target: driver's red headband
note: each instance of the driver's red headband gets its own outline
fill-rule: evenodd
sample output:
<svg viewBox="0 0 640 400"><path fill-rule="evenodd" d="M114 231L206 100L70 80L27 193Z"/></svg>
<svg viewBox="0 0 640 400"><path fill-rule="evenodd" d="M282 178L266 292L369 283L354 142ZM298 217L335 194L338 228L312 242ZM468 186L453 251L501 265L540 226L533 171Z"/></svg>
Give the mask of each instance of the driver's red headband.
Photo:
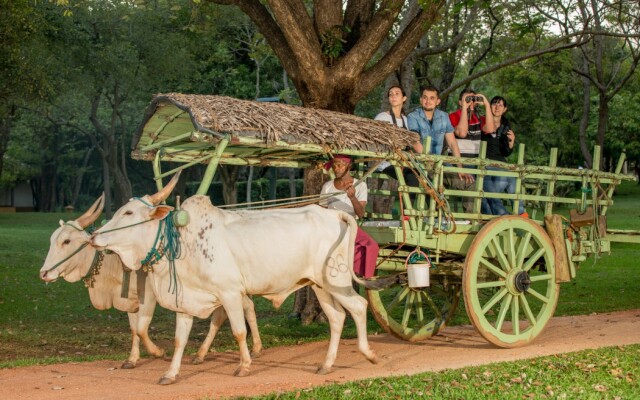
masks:
<svg viewBox="0 0 640 400"><path fill-rule="evenodd" d="M340 155L334 155L333 159L324 164L324 169L328 170L332 167L334 159L335 160L341 160L345 161L349 164L353 161L351 156L338 154Z"/></svg>

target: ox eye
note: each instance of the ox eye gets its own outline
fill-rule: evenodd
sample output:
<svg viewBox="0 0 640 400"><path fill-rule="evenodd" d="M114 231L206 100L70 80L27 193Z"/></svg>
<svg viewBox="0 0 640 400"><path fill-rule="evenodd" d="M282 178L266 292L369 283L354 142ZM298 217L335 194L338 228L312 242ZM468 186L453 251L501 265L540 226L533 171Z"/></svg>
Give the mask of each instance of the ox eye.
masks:
<svg viewBox="0 0 640 400"><path fill-rule="evenodd" d="M64 240L63 244L66 245L70 243L70 239L65 239L67 240Z"/></svg>
<svg viewBox="0 0 640 400"><path fill-rule="evenodd" d="M131 211L127 211L123 214L126 215L131 215L134 213Z"/></svg>

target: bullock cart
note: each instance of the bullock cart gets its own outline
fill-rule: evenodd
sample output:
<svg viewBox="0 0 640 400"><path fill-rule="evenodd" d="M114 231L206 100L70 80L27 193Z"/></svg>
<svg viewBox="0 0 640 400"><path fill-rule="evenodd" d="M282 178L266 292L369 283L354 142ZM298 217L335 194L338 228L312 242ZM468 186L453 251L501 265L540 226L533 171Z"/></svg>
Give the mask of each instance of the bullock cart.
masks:
<svg viewBox="0 0 640 400"><path fill-rule="evenodd" d="M353 116L274 103L261 103L216 96L173 94L155 96L134 138L132 155L134 159L151 161L158 189L162 188L162 179L197 164L205 166L196 194L207 194L218 165L319 168L334 154L349 154L355 158L355 174L362 178L390 179L375 168L380 161L390 162L395 171L397 184L393 190L370 187L369 195L388 196L394 200L392 209L373 210L369 201L367 218L360 224L380 245L376 277L396 275L395 283L383 290L367 292L370 308L377 322L391 334L408 341L424 340L440 332L452 318L462 296L469 319L482 336L495 345L508 348L526 345L540 334L554 313L560 292L560 283L575 279L578 265L590 255L608 253L612 241L639 242L637 232L607 229L606 216L616 185L632 178L621 173L624 161L623 153L614 172L599 171L600 149L595 148L593 169L572 169L557 167L557 149L551 149L547 165L532 166L525 163L524 145L519 145L516 165L486 160L484 146L478 159L463 159L431 154L413 154L403 151L418 136L393 126ZM511 202L515 211L523 201L529 216L512 215L496 216L481 214L482 198ZM515 194L483 192L483 180L488 176L507 177L515 182ZM475 184L463 190L445 186L446 178L464 172L475 175ZM267 207L283 207L317 201L317 197L307 196L283 203L269 203ZM419 187L407 185L402 171L418 175ZM565 195L567 186L578 188L578 196Z"/></svg>

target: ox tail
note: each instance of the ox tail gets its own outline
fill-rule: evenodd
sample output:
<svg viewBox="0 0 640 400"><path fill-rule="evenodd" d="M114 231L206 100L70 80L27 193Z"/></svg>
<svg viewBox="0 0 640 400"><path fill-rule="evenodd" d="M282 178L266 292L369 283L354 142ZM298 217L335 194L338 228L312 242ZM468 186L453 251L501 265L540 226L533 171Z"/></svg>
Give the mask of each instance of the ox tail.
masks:
<svg viewBox="0 0 640 400"><path fill-rule="evenodd" d="M358 227L356 220L352 216L345 212L340 212L342 220L349 226L349 257L348 262L351 267L350 270L353 280L367 289L372 290L380 290L388 288L394 285L398 282L398 275L392 275L380 278L365 279L358 276L353 269L355 253L355 243Z"/></svg>

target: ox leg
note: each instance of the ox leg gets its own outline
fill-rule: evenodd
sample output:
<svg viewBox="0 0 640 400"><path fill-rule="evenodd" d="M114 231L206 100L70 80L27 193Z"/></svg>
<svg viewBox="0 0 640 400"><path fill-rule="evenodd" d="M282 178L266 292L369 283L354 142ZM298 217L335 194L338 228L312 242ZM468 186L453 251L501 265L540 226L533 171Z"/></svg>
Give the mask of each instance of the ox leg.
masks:
<svg viewBox="0 0 640 400"><path fill-rule="evenodd" d="M244 295L243 302L244 315L251 331L252 339L252 346L251 357L256 358L260 357L262 350L262 344L258 328L256 315L253 300L249 297Z"/></svg>
<svg viewBox="0 0 640 400"><path fill-rule="evenodd" d="M196 355L192 360L192 364L197 365L203 363L206 356L218 331L222 325L227 319L227 314L223 307L217 307L214 311L211 317L210 329L205 339L199 349ZM257 320L253 301L247 295L243 299L243 306L245 318L251 331L252 337L252 350L250 354L251 358L258 358L261 354L262 348L262 344L257 324Z"/></svg>
<svg viewBox="0 0 640 400"><path fill-rule="evenodd" d="M163 357L165 353L164 349L157 346L150 338L148 332L154 313L156 304L156 300L150 289L146 297L154 297L142 303L137 314L137 333L148 353L152 356L158 358Z"/></svg>
<svg viewBox="0 0 640 400"><path fill-rule="evenodd" d="M193 321L193 317L189 315L181 313L176 313L175 351L174 352L169 370L165 373L158 383L162 385L168 385L176 382L180 368L181 362L185 347L186 346Z"/></svg>
<svg viewBox="0 0 640 400"><path fill-rule="evenodd" d="M247 332L245 324L243 298L234 296L223 299L221 299L227 313L233 334L237 341L239 346L240 356L240 363L233 375L240 377L249 375L249 368L251 363L251 359L247 344L246 338Z"/></svg>
<svg viewBox="0 0 640 400"><path fill-rule="evenodd" d="M340 303L343 307L349 311L356 325L358 340L358 346L360 351L371 363L375 364L379 363L379 359L374 351L370 347L368 341L366 321L367 305L367 301L350 288L350 294L338 293L332 293L333 298Z"/></svg>
<svg viewBox="0 0 640 400"><path fill-rule="evenodd" d="M330 329L330 343L324 363L317 371L317 373L323 375L331 372L336 358L340 339L346 315L345 311L341 305L332 298L332 296L322 289L314 285L312 287L318 299L321 306L329 321Z"/></svg>
<svg viewBox="0 0 640 400"><path fill-rule="evenodd" d="M132 338L132 342L130 354L128 358L121 366L122 369L134 369L140 357L140 351L139 347L140 343L140 339L138 335L138 331L137 327L138 323L138 318L137 313L128 313L128 317L129 321Z"/></svg>
<svg viewBox="0 0 640 400"><path fill-rule="evenodd" d="M145 302L145 304L141 304L137 313L128 313L129 322L132 336L132 344L130 354L127 360L121 366L122 369L134 369L140 357L140 343L141 341L149 353L155 357L162 357L164 354L164 350L158 347L150 338L148 334L148 328L152 319L156 303L154 298L152 301Z"/></svg>
<svg viewBox="0 0 640 400"><path fill-rule="evenodd" d="M227 319L227 315L223 307L217 307L213 312L211 317L210 328L208 333L195 356L191 362L196 365L203 363L205 358L218 331L222 325Z"/></svg>

